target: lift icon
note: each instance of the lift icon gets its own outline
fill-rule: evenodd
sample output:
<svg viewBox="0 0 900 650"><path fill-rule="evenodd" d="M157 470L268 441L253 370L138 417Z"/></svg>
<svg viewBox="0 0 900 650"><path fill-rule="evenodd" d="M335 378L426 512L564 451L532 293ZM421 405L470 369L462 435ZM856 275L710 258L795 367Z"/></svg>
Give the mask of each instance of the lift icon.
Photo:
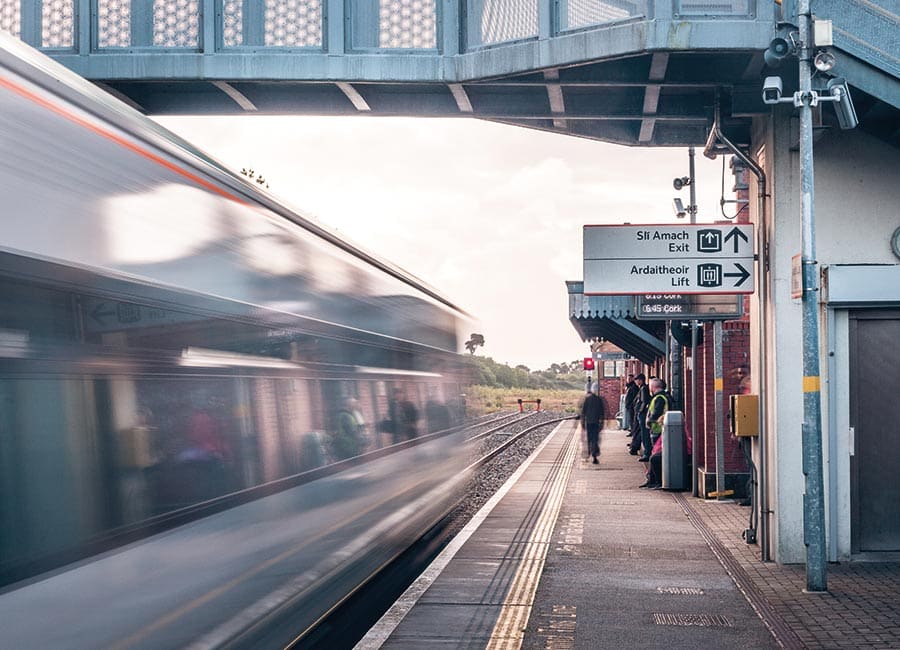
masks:
<svg viewBox="0 0 900 650"><path fill-rule="evenodd" d="M722 271L722 265L714 263L704 263L697 266L698 271L697 282L699 287L708 288L721 287L723 278Z"/></svg>

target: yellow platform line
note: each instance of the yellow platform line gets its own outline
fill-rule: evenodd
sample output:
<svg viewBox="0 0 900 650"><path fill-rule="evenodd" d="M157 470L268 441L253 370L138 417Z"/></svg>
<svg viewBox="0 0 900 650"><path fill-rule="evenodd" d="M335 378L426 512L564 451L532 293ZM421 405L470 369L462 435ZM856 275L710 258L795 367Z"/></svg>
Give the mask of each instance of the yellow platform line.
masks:
<svg viewBox="0 0 900 650"><path fill-rule="evenodd" d="M577 425L573 430L559 471L551 484L549 496L544 506L537 523L525 545L525 550L506 597L486 648L490 650L518 650L522 644L548 550L552 541L552 535L564 497L569 478L580 444Z"/></svg>

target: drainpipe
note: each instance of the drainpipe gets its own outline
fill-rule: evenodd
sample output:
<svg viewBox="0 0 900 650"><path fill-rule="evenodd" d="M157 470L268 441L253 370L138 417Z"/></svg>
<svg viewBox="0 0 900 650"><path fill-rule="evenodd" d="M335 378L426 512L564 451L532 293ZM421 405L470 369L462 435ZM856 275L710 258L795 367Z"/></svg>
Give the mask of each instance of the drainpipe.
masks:
<svg viewBox="0 0 900 650"><path fill-rule="evenodd" d="M760 494L759 515L759 539L762 561L771 561L769 537L769 518L771 514L768 503L768 480L767 457L768 449L767 422L766 418L768 374L765 355L766 347L766 329L768 273L768 250L766 244L767 217L766 208L767 188L766 175L762 168L728 139L720 129L720 107L717 95L715 103L714 121L703 152L707 158L716 159L714 148L717 141L723 144L751 170L757 179L758 222L757 226L758 282L759 304L758 322L759 336L758 365L759 379L759 408L758 412L760 461L759 466L759 490Z"/></svg>

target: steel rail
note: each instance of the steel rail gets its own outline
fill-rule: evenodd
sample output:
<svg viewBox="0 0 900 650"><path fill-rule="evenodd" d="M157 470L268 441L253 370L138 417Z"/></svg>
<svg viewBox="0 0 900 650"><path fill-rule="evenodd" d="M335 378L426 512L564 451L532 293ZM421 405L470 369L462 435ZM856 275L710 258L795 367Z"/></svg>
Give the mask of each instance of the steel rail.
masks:
<svg viewBox="0 0 900 650"><path fill-rule="evenodd" d="M543 426L554 424L568 420L578 419L578 416L567 416L565 417L542 421L516 434L493 450L487 453L479 459L470 464L463 472L473 471L488 463L501 453L520 440L527 434Z"/></svg>

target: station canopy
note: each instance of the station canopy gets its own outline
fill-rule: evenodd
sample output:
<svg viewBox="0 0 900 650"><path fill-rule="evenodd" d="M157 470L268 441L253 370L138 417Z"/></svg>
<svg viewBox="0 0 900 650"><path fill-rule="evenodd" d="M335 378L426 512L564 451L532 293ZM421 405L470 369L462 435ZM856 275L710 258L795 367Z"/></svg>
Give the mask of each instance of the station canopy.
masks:
<svg viewBox="0 0 900 650"><path fill-rule="evenodd" d="M583 281L566 281L569 300L569 319L583 340L602 338L611 342L643 363L651 364L666 353L665 338L665 321L637 320L633 296L584 296Z"/></svg>

